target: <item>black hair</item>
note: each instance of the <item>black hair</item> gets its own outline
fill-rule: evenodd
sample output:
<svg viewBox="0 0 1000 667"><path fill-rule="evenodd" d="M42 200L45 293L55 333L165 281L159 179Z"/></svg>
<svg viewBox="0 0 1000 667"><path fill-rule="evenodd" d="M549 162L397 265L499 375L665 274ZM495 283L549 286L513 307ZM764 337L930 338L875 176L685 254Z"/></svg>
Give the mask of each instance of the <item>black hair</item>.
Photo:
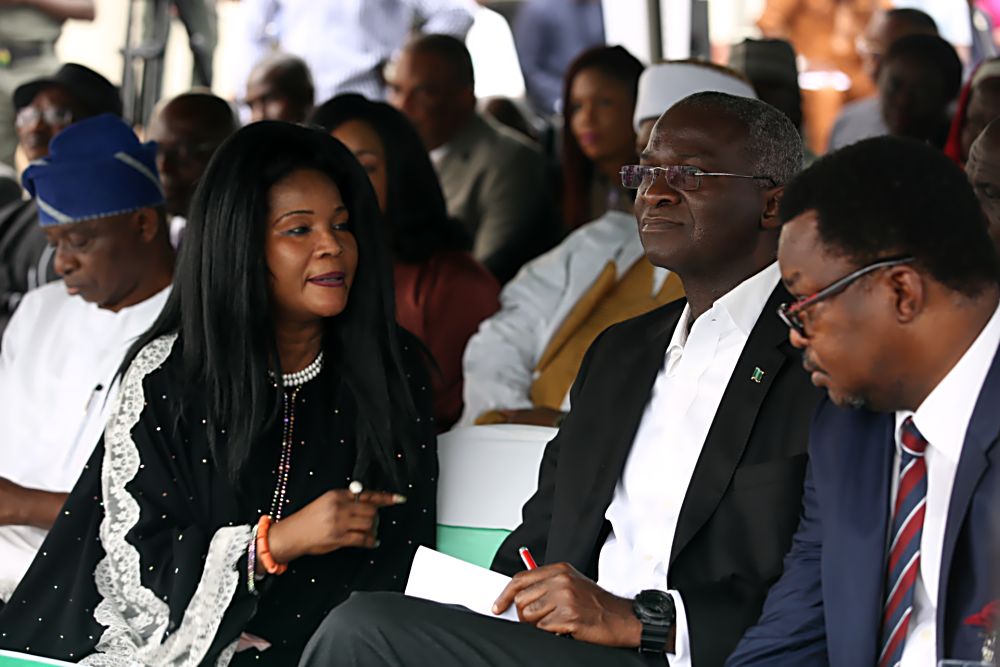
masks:
<svg viewBox="0 0 1000 667"><path fill-rule="evenodd" d="M773 180L775 185L785 185L801 170L803 162L803 142L797 129L789 117L778 109L760 100L714 91L693 94L677 102L673 108L685 107L703 111L723 113L742 123L747 131L745 150L748 159L752 165L753 175L767 177Z"/></svg>
<svg viewBox="0 0 1000 667"><path fill-rule="evenodd" d="M238 126L236 113L231 105L224 99L204 90L192 90L178 95L166 101L158 110L160 114L168 107L197 107L197 116L201 125L214 130L213 134L218 136L220 141L235 132Z"/></svg>
<svg viewBox="0 0 1000 667"><path fill-rule="evenodd" d="M474 69L470 53L464 42L450 35L438 34L427 34L416 38L407 45L405 50L412 53L421 53L437 55L447 62L451 69L457 83L462 86L474 87L475 82Z"/></svg>
<svg viewBox="0 0 1000 667"><path fill-rule="evenodd" d="M276 91L294 103L304 108L310 108L315 103L315 89L310 70L306 62L301 58L291 54L278 52L264 58L254 67L254 72L267 71L272 73L273 77L272 81Z"/></svg>
<svg viewBox="0 0 1000 667"><path fill-rule="evenodd" d="M909 255L916 258L916 264L949 289L974 297L987 284L996 283L1000 274L996 253L987 233L987 224L978 201L963 171L939 150L913 139L897 137L880 137L853 144L823 157L803 172L786 188L780 204L780 218L785 222L811 209L817 213L819 238L833 254L846 257L859 267L884 258Z"/></svg>
<svg viewBox="0 0 1000 667"><path fill-rule="evenodd" d="M312 169L327 175L339 188L348 211L359 257L348 304L342 313L327 320L323 344L328 367L341 378L357 404L357 477L365 479L373 466L389 480L402 484L394 453L401 450L409 466L416 460L416 411L406 378L395 317L391 269L382 247L380 213L368 178L348 148L319 130L276 121L261 121L240 129L221 146L210 161L194 195L171 293L157 321L132 347L122 368L127 368L142 347L160 336L176 333L182 338L185 382L204 388L210 448L217 464L237 482L252 448L278 415L281 394L273 390L268 373L282 374L275 335L265 247L268 195L272 186L297 170Z"/></svg>
<svg viewBox="0 0 1000 667"><path fill-rule="evenodd" d="M881 66L883 70L890 61L898 59L907 59L933 71L937 72L943 85L943 91L947 100L953 100L958 94L962 84L963 66L954 48L945 40L935 34L912 34L903 37L892 43L882 60Z"/></svg>
<svg viewBox="0 0 1000 667"><path fill-rule="evenodd" d="M933 18L927 13L915 8L910 8L895 8L887 10L885 14L886 19L900 21L911 26L925 31L930 34L938 34L939 30L937 25Z"/></svg>
<svg viewBox="0 0 1000 667"><path fill-rule="evenodd" d="M445 198L430 158L418 133L406 116L386 103L370 101L358 94L345 94L333 98L314 110L309 121L330 133L348 121L357 120L368 124L380 138L385 154L387 178L386 209L383 213L389 243L395 258L404 262L417 263L427 260L437 251L444 249L469 250L472 241L462 224L448 216Z"/></svg>

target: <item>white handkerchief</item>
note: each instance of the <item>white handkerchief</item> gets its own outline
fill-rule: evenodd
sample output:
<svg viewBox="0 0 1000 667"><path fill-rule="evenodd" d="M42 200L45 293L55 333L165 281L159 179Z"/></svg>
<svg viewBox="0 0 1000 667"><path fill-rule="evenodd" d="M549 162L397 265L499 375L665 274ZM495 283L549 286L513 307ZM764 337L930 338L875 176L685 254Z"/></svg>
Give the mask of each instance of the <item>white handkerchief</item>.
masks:
<svg viewBox="0 0 1000 667"><path fill-rule="evenodd" d="M416 552L405 591L406 595L446 604L458 604L484 615L518 622L516 609L513 605L498 617L492 613L491 609L494 602L510 580L509 577L422 546Z"/></svg>

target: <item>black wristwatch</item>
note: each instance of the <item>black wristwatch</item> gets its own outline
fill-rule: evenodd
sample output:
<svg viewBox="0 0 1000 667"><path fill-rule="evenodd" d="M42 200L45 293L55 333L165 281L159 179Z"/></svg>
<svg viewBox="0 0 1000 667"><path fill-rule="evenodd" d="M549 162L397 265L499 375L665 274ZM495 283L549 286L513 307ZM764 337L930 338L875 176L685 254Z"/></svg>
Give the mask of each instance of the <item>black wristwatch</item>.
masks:
<svg viewBox="0 0 1000 667"><path fill-rule="evenodd" d="M676 610L672 596L665 592L657 590L643 590L633 599L633 611L635 615L642 623L642 631L639 652L661 654L665 652L669 637L676 620Z"/></svg>

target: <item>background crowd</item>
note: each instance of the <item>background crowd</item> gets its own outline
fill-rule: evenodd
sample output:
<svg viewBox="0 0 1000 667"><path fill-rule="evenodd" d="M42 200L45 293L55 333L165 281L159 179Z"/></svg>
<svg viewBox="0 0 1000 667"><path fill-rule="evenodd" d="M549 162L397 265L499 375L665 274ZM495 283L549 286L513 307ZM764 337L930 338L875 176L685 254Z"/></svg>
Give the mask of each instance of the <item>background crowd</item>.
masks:
<svg viewBox="0 0 1000 667"><path fill-rule="evenodd" d="M0 597L0 647L74 660L98 652L156 664L332 664L335 652L348 664L458 664L487 654L495 665L566 660L578 664L646 664L630 648L649 645L676 665L817 664L932 665L937 657L986 658L985 643L962 622L994 600L998 483L988 463L997 434L984 403L997 397L997 269L1000 240L1000 63L994 38L1000 7L992 2L766 0L736 42L712 44L711 57L647 63L606 38L601 2L586 0L479 1L240 0L224 43L211 0L176 1L196 60L190 89L164 98L143 118L129 89L78 62L59 63L56 46L64 21L94 19L94 0L23 0L0 4ZM523 523L499 549L493 569L514 575L523 544L551 565L516 576L497 602L544 632L533 638L461 613L387 595L347 597L355 591L401 591L415 547L434 544L437 434L504 440L512 431L485 430L500 423L544 427L545 457ZM863 320L860 306L837 319L822 304L871 274L867 299L882 298L882 315ZM860 483L835 452L837 436L859 443L877 431L893 449L851 455L869 466ZM650 640L640 597L654 589L666 597L671 636ZM820 567L818 553L844 555L844 534L873 566L848 585L842 565ZM210 84L215 49L232 48L234 92ZM984 447L975 475L960 445ZM866 512L883 522L856 536ZM882 491L854 494L848 481ZM838 505L846 493L871 503Z"/></svg>

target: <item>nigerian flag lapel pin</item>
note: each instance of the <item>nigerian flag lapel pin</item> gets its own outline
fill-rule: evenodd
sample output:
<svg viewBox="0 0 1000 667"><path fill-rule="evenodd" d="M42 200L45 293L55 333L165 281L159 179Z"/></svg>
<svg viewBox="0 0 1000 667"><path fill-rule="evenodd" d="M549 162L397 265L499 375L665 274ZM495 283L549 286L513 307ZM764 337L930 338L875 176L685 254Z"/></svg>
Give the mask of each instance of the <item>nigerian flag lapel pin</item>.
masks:
<svg viewBox="0 0 1000 667"><path fill-rule="evenodd" d="M754 382L760 384L766 373L759 367L755 367L750 379Z"/></svg>

